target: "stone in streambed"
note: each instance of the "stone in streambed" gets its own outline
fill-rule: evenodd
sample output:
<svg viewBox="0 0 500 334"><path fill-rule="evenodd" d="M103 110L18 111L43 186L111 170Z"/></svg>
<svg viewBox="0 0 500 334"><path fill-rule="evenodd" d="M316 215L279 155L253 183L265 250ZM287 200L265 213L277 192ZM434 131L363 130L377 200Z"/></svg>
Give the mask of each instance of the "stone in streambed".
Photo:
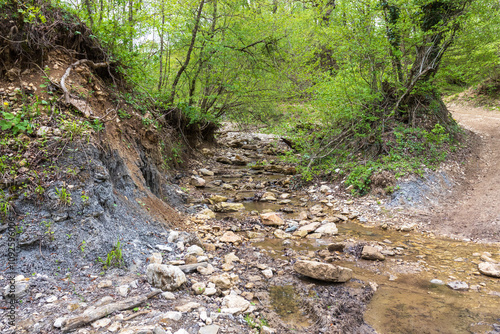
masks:
<svg viewBox="0 0 500 334"><path fill-rule="evenodd" d="M295 271L305 276L324 281L333 282L345 282L351 279L353 273L351 269L320 262L300 260L295 263L294 268Z"/></svg>
<svg viewBox="0 0 500 334"><path fill-rule="evenodd" d="M204 187L206 183L206 182L203 178L195 176L192 176L191 179L191 185L195 186L196 187Z"/></svg>
<svg viewBox="0 0 500 334"><path fill-rule="evenodd" d="M264 213L260 215L260 216L262 223L262 224L270 226L277 226L284 225L284 221L283 220L277 213L273 212L268 212L270 213Z"/></svg>
<svg viewBox="0 0 500 334"><path fill-rule="evenodd" d="M385 257L380 251L377 247L371 246L364 246L362 251L361 258L368 260L372 260L374 261L378 260L381 261L385 260Z"/></svg>
<svg viewBox="0 0 500 334"><path fill-rule="evenodd" d="M217 203L214 207L214 211L223 213L234 212L235 212L246 209L242 203L234 203L220 202L222 203Z"/></svg>
<svg viewBox="0 0 500 334"><path fill-rule="evenodd" d="M320 233L330 235L334 235L338 234L338 230L335 223L328 223L321 226L315 230L316 233Z"/></svg>
<svg viewBox="0 0 500 334"><path fill-rule="evenodd" d="M492 277L500 278L500 264L498 263L493 263L483 262L478 265L479 272L484 275Z"/></svg>
<svg viewBox="0 0 500 334"><path fill-rule="evenodd" d="M220 240L221 242L234 243L239 242L243 239L242 238L231 231L226 231L223 236L221 236Z"/></svg>

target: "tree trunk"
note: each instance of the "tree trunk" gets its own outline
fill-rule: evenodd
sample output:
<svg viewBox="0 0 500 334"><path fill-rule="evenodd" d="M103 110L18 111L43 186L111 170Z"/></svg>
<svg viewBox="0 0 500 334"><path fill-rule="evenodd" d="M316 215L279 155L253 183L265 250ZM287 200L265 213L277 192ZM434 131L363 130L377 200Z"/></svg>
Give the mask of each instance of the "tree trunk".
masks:
<svg viewBox="0 0 500 334"><path fill-rule="evenodd" d="M94 27L92 8L90 0L85 0L85 4L88 16L89 16L89 20L92 28Z"/></svg>
<svg viewBox="0 0 500 334"><path fill-rule="evenodd" d="M198 9L194 27L193 27L191 40L187 54L184 62L181 67L178 71L174 80L172 84L170 97L168 101L168 104L172 105L174 101L175 97L176 89L180 79L183 73L186 69L189 64L191 56L194 46L199 28L201 17L202 11L206 0L201 0Z"/></svg>
<svg viewBox="0 0 500 334"><path fill-rule="evenodd" d="M163 62L164 42L164 30L165 18L164 5L164 1L162 0L161 6L162 18L162 22L160 32L160 58L159 56L160 62L158 87L158 91L161 92L162 83L163 77Z"/></svg>

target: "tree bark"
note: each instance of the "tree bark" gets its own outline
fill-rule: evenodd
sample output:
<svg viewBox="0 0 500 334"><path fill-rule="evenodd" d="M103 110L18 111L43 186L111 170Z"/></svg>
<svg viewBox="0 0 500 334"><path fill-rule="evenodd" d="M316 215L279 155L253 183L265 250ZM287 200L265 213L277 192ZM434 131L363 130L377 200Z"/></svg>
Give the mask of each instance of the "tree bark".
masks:
<svg viewBox="0 0 500 334"><path fill-rule="evenodd" d="M172 84L170 98L169 96L168 104L172 105L175 99L176 89L180 79L183 73L186 69L189 64L192 52L194 48L195 43L200 24L201 16L205 2L205 0L201 0L198 9L194 27L193 27L191 40L187 54L184 62L181 67L178 71L174 80Z"/></svg>
<svg viewBox="0 0 500 334"><path fill-rule="evenodd" d="M162 22L160 32L160 62L158 88L159 93L161 91L163 76L163 62L164 42L164 31L165 17L164 4L164 0L162 0L161 6L162 18Z"/></svg>

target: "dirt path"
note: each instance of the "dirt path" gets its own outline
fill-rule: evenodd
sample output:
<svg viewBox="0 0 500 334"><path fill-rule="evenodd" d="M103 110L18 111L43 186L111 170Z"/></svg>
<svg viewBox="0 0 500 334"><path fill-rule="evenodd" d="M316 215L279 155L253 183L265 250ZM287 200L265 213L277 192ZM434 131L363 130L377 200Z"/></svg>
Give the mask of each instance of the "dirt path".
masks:
<svg viewBox="0 0 500 334"><path fill-rule="evenodd" d="M500 242L500 111L454 104L448 106L454 117L462 126L480 136L480 143L477 148L477 152L467 161L466 176L466 182L456 188L452 195L436 209L431 217L431 228L442 234L459 236L484 241Z"/></svg>

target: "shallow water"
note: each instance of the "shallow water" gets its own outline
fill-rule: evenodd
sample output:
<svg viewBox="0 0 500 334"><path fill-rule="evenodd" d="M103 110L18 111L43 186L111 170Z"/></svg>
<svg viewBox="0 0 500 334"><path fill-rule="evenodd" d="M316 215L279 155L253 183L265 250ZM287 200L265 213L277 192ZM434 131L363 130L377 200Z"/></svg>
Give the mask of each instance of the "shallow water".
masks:
<svg viewBox="0 0 500 334"><path fill-rule="evenodd" d="M398 247L403 250L403 255L387 256L386 261L376 262L351 258L334 263L353 269L355 278L368 282L377 282L378 288L365 314L365 321L380 333L488 333L493 330L494 323L500 325L500 280L481 275L477 271L477 263L482 262L474 253L490 252L498 257L500 249L497 245L486 245L432 237L416 233L404 233L376 228L368 228L356 223L337 224L340 231L339 236L329 239L312 240L302 239L299 244L294 243L284 246L282 240L271 238L253 245L269 250L275 256L282 256L284 249L291 248L299 254L306 255L312 251L323 249L330 241L339 241L355 237L357 241L380 241L384 240L392 242L388 247ZM477 286L479 291L471 290L465 292L455 291L444 285L430 284L431 279L440 279L445 283L451 281L465 281L471 286Z"/></svg>
<svg viewBox="0 0 500 334"><path fill-rule="evenodd" d="M271 256L289 258L284 255L285 249L292 249L299 255L314 256L313 252L325 248L329 242L349 240L353 243L378 243L396 251L396 256L387 256L385 261L377 262L358 259L351 255L334 263L353 269L355 278L368 282L375 282L379 286L365 313L365 321L381 334L400 333L500 333L500 279L483 276L477 270L477 264L482 262L478 254L489 251L494 259L500 260L500 246L474 243L434 237L432 234L407 233L367 226L349 220L349 223L336 223L340 233L335 237L324 239L306 239L294 240L289 244L283 246L283 240L271 238L253 244L257 247L268 250ZM291 326L301 328L310 326L300 310L300 304L292 286L270 287L272 304L276 312ZM278 210L284 206L271 202L243 202L247 211ZM452 290L445 285L430 284L431 279L438 279L446 283L452 281L463 281L475 288L464 292ZM295 208L295 214L285 215L286 218L295 218L296 214L304 209L294 197L294 202L287 205ZM345 283L355 286L356 282ZM498 332L493 331L498 326Z"/></svg>

